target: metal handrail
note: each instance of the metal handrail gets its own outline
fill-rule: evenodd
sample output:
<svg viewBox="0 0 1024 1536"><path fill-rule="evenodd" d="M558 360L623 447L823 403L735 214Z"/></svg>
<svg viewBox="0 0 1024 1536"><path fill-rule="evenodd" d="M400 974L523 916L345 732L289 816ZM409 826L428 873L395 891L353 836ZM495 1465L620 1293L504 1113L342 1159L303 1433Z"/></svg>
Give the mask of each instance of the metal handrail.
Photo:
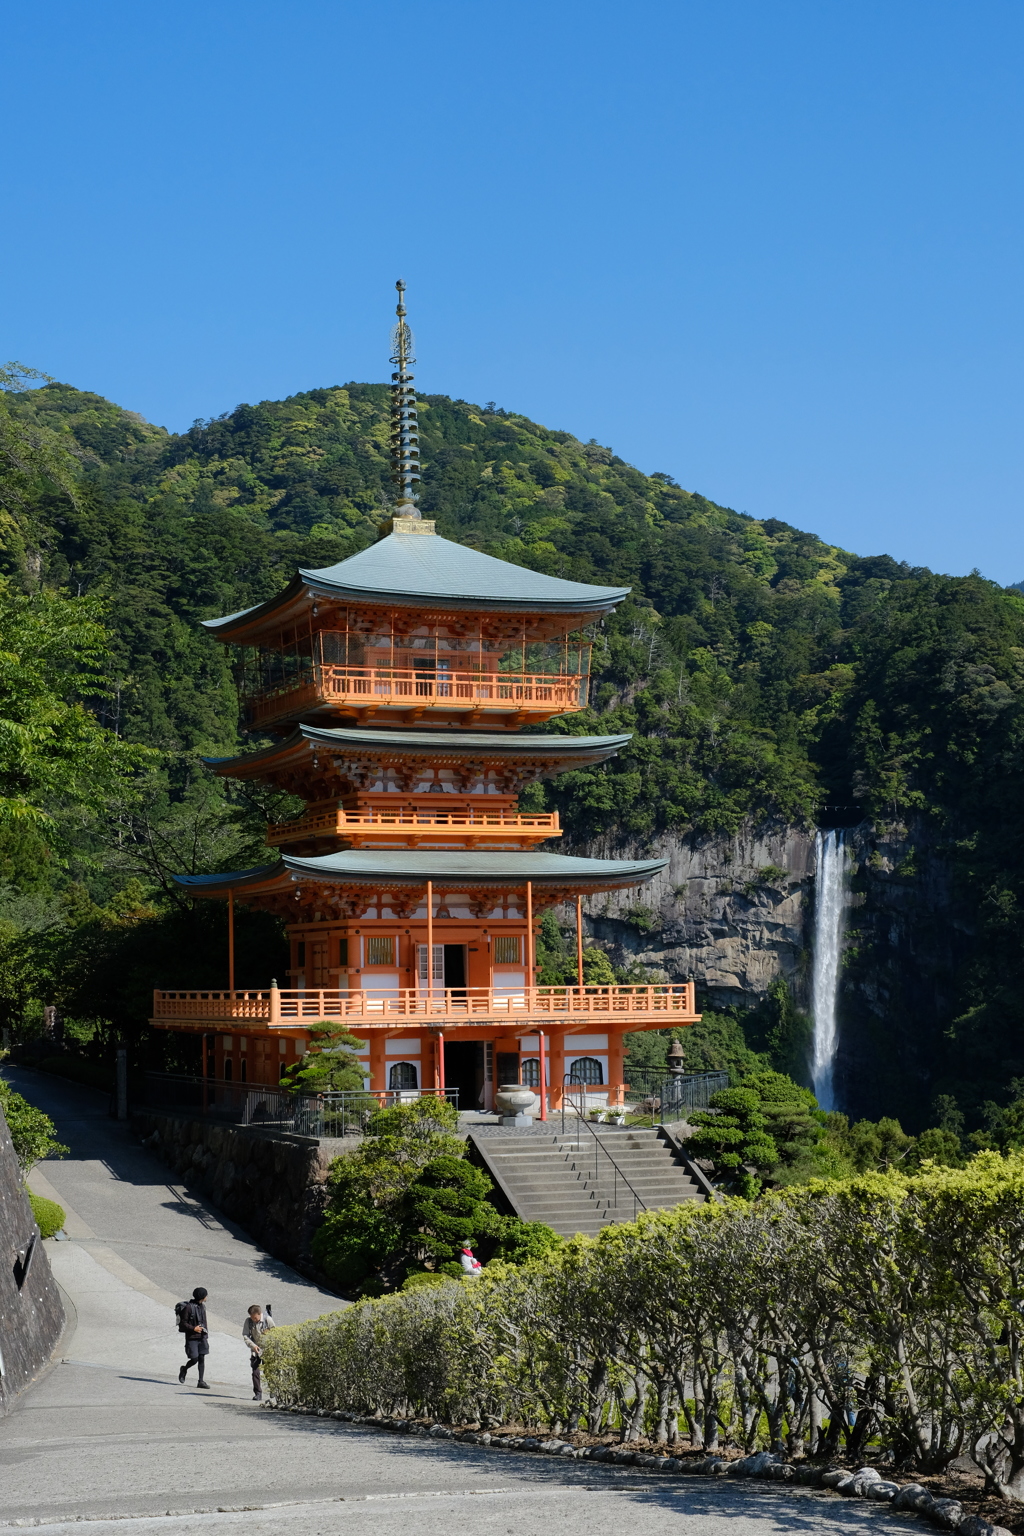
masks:
<svg viewBox="0 0 1024 1536"><path fill-rule="evenodd" d="M579 1124L583 1124L594 1139L594 1173L595 1191L600 1189L599 1168L599 1152L603 1154L611 1165L613 1172L612 1204L618 1211L618 1182L620 1178L633 1199L633 1219L635 1220L639 1212L647 1209L646 1204L602 1141L594 1127L586 1120L581 1109L572 1099L572 1090L579 1089L581 1095L585 1095L587 1085L581 1085L571 1080L571 1074L566 1074L563 1079L561 1110L562 1137L565 1137L565 1114L567 1096L577 1119L576 1147L578 1151L582 1151L582 1145L578 1133Z"/></svg>
<svg viewBox="0 0 1024 1536"><path fill-rule="evenodd" d="M685 1074L652 1068L627 1068L626 1098L637 1108L648 1110L662 1124L685 1118L687 1112L694 1110L706 1110L713 1095L729 1086L729 1074L725 1072Z"/></svg>

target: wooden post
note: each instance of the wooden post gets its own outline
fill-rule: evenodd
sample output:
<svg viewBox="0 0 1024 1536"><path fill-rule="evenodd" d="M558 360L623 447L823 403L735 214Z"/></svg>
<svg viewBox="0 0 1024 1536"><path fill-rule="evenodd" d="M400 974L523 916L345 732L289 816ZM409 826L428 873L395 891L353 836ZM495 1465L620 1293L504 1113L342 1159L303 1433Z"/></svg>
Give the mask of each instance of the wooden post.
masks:
<svg viewBox="0 0 1024 1536"><path fill-rule="evenodd" d="M526 889L527 919L527 941L526 945L528 1000L528 1006L532 1008L535 1004L535 965L533 921L532 882L527 880Z"/></svg>
<svg viewBox="0 0 1024 1536"><path fill-rule="evenodd" d="M116 1084L117 1118L121 1121L127 1120L128 1116L127 1081L127 1051L123 1047L116 1050Z"/></svg>
<svg viewBox="0 0 1024 1536"><path fill-rule="evenodd" d="M235 948L233 891L229 890L228 897L228 984L229 994L233 995L235 988Z"/></svg>
<svg viewBox="0 0 1024 1536"><path fill-rule="evenodd" d="M273 978L270 985L269 1000L269 1023L276 1024L280 1022L280 992L276 978Z"/></svg>
<svg viewBox="0 0 1024 1536"><path fill-rule="evenodd" d="M625 1073L623 1037L621 1032L609 1032L608 1040L609 1044L609 1107L622 1107L624 1103Z"/></svg>
<svg viewBox="0 0 1024 1536"><path fill-rule="evenodd" d="M540 1121L547 1121L546 1061L545 1054L545 1037L543 1031L538 1031L539 1047L540 1108Z"/></svg>
<svg viewBox="0 0 1024 1536"><path fill-rule="evenodd" d="M555 1034L548 1039L549 1077L551 1087L552 1111L561 1110L563 1093L564 1057L564 1034Z"/></svg>
<svg viewBox="0 0 1024 1536"><path fill-rule="evenodd" d="M386 1051L386 1035L381 1031L368 1031L370 1050L370 1091L381 1096L378 1101L383 1108L387 1101L383 1096L388 1088L387 1072L388 1066Z"/></svg>
<svg viewBox="0 0 1024 1536"><path fill-rule="evenodd" d="M204 1031L202 1035L202 1076L203 1080L202 1101L204 1115L208 1108L208 1034Z"/></svg>
<svg viewBox="0 0 1024 1536"><path fill-rule="evenodd" d="M439 1031L436 1038L437 1062L436 1073L440 1099L445 1099L445 1091L444 1033Z"/></svg>
<svg viewBox="0 0 1024 1536"><path fill-rule="evenodd" d="M576 924L577 950L579 995L582 1000L583 994L584 977L583 966L583 941L582 918L582 896L578 896L576 904L577 911L576 915L577 919Z"/></svg>
<svg viewBox="0 0 1024 1536"><path fill-rule="evenodd" d="M432 881L428 880L426 900L427 908L427 993L428 1001L432 999L433 989L433 895Z"/></svg>

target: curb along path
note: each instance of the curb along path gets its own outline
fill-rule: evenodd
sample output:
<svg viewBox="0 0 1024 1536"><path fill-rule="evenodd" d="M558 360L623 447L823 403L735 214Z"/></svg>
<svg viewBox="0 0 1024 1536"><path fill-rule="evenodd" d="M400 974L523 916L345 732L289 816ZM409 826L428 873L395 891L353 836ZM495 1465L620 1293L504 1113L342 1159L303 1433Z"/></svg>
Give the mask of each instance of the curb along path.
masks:
<svg viewBox="0 0 1024 1536"><path fill-rule="evenodd" d="M934 1497L921 1483L900 1484L885 1479L875 1468L863 1467L854 1471L803 1466L786 1462L774 1452L760 1452L734 1461L712 1456L694 1460L623 1450L607 1446L578 1447L554 1437L545 1438L453 1429L440 1423L284 1405L269 1401L262 1406L266 1411L332 1419L387 1431L484 1446L490 1449L524 1451L571 1459L638 1467L644 1470L679 1477L739 1478L797 1485L884 1504L901 1513L917 1515L940 1529L957 1532L959 1536L1012 1536L1005 1528L966 1512L958 1499Z"/></svg>

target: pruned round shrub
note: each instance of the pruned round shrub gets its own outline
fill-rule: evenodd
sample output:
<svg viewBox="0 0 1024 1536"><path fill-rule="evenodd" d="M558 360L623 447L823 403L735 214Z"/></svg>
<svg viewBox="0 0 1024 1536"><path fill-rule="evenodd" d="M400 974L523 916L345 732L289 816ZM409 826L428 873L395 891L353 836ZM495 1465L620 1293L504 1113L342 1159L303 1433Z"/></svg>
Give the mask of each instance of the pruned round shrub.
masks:
<svg viewBox="0 0 1024 1536"><path fill-rule="evenodd" d="M443 1273L424 1271L409 1274L401 1286L402 1291L407 1291L428 1288L451 1283L455 1277Z"/></svg>
<svg viewBox="0 0 1024 1536"><path fill-rule="evenodd" d="M57 1203L29 1191L29 1198L34 1218L44 1239L49 1238L62 1229L66 1218L64 1209Z"/></svg>

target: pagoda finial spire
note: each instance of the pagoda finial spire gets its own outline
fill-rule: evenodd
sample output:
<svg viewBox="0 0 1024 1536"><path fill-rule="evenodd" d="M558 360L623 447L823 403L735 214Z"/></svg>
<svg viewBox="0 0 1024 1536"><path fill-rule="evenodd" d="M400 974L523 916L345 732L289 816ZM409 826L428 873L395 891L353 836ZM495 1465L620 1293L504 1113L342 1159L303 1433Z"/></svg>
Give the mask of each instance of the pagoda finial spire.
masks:
<svg viewBox="0 0 1024 1536"><path fill-rule="evenodd" d="M408 370L414 362L412 333L407 323L404 303L405 283L399 279L395 285L398 292L397 319L391 334L391 361L396 367L391 384L391 453L392 479L397 490L396 516L418 518L422 517L417 505L419 497L420 469L418 424L413 376Z"/></svg>

